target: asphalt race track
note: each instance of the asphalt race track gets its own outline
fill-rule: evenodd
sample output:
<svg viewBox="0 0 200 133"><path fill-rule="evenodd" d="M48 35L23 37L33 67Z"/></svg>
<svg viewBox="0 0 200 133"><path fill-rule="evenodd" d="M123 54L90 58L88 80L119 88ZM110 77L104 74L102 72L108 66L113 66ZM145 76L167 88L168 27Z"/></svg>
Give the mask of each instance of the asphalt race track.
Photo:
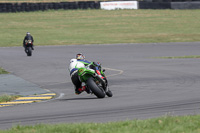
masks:
<svg viewBox="0 0 200 133"><path fill-rule="evenodd" d="M27 57L22 47L0 48L0 66L13 74L39 86L44 89L47 89L57 94L56 98L51 100L38 103L26 104L0 108L0 129L5 129L17 124L28 125L26 124L47 123L85 122L105 122L132 119L144 119L167 115L177 115L200 114L200 70L200 59L196 58L182 59L171 59L155 58L153 57L175 56L200 55L200 48L199 41L195 43L172 43L150 44L120 44L98 45L82 45L60 46L36 46L32 57ZM101 62L106 71L110 87L114 95L112 98L97 99L94 95L89 95L85 93L79 95L75 95L68 71L69 60L75 57L75 54L80 52L84 53L87 59L91 61L97 61Z"/></svg>

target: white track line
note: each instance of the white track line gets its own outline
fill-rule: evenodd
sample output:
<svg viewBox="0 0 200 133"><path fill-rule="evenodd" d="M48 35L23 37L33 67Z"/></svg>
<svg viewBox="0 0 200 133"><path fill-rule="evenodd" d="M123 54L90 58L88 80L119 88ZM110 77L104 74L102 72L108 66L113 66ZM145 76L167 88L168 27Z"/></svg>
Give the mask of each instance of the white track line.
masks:
<svg viewBox="0 0 200 133"><path fill-rule="evenodd" d="M116 74L108 75L105 77L110 77L122 74L124 71L122 70L116 69L108 68L102 67L105 69L107 69L113 71L117 71L119 73Z"/></svg>

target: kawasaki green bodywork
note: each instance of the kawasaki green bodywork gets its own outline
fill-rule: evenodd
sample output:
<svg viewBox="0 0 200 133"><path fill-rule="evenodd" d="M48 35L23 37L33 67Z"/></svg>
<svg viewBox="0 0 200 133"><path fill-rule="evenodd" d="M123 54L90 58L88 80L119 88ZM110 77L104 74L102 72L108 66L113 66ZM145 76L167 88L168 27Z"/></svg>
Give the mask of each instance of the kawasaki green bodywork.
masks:
<svg viewBox="0 0 200 133"><path fill-rule="evenodd" d="M87 82L88 78L95 75L95 71L92 69L83 68L79 68L78 70L78 74L80 78L81 82ZM104 71L100 71L101 74L103 74L101 75L105 77L104 73L102 72Z"/></svg>
<svg viewBox="0 0 200 133"><path fill-rule="evenodd" d="M94 70L89 70L85 68L79 68L78 70L78 74L80 78L81 82L86 82L90 76L91 78L92 74L93 76L95 72Z"/></svg>

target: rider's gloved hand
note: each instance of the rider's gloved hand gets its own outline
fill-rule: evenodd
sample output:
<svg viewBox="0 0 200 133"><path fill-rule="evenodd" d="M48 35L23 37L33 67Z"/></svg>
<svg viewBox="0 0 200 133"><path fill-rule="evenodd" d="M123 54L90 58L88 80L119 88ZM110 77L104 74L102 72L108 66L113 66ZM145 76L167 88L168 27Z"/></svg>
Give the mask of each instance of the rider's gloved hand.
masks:
<svg viewBox="0 0 200 133"><path fill-rule="evenodd" d="M99 66L97 67L101 66L100 62L93 62L94 67L95 66Z"/></svg>

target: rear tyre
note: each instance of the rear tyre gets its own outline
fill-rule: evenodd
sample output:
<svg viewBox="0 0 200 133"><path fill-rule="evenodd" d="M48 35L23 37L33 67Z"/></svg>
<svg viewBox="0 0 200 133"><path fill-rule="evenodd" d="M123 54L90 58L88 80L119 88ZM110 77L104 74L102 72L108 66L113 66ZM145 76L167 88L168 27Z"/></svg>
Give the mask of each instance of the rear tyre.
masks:
<svg viewBox="0 0 200 133"><path fill-rule="evenodd" d="M92 77L91 77L87 80L87 84L91 91L99 98L104 98L105 96L104 90L98 86L97 85Z"/></svg>
<svg viewBox="0 0 200 133"><path fill-rule="evenodd" d="M27 56L32 56L32 51L31 47L28 47L27 50Z"/></svg>

